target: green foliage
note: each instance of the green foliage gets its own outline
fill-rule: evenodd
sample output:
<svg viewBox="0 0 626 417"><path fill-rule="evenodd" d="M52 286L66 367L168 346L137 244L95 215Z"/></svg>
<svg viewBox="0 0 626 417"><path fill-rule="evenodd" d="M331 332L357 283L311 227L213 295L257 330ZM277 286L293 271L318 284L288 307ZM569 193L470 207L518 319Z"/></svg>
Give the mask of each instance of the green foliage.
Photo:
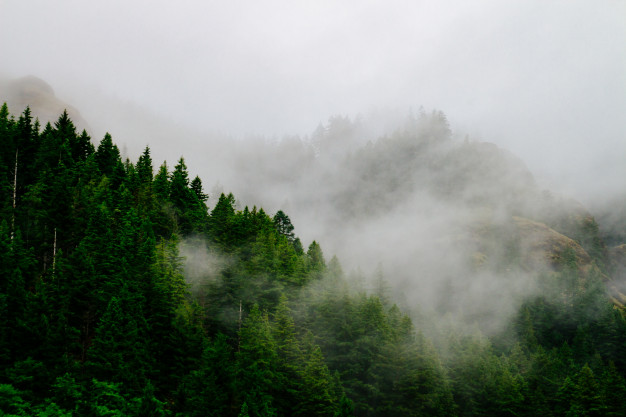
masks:
<svg viewBox="0 0 626 417"><path fill-rule="evenodd" d="M233 225L235 214L235 200L233 195L229 194L228 196L221 194L217 203L211 212L209 222L211 235L216 242L226 247L230 244L232 244L234 236L229 231Z"/></svg>
<svg viewBox="0 0 626 417"><path fill-rule="evenodd" d="M113 142L110 134L106 133L99 145L95 154L95 160L101 173L111 178L114 174L118 166L121 162L119 149L117 147Z"/></svg>
<svg viewBox="0 0 626 417"><path fill-rule="evenodd" d="M222 194L209 214L200 177L190 180L183 157L170 173L164 162L155 174L148 146L136 162L123 161L109 133L95 148L86 132L78 133L66 112L42 130L27 109L16 121L5 104L0 109L0 414L15 416L354 416L418 416L625 415L626 323L622 314L606 297L602 262L605 250L592 217L560 225L578 232L575 237L597 263L582 272L573 248L560 253L560 270L539 278L540 296L524 300L505 335L486 335L453 326L447 338L432 337L430 326L417 330L408 314L391 302L391 293L380 268L371 294L346 279L336 256L326 262L320 243L314 241L304 248L288 215L280 210L272 217L256 207L239 209L233 194ZM426 144L450 137L444 114L435 112L393 139L402 144L394 159L420 153ZM191 236L208 255L192 287L186 281L187 264L178 247ZM362 176L383 175L393 192L402 165L367 152L363 154L377 162L377 169ZM338 117L318 139L322 141L355 130L350 122ZM519 247L512 241L505 249L507 261L493 270L506 271L506 262L520 262ZM360 200L348 193L339 199L348 214ZM458 185L445 184L439 193L455 193ZM383 139L373 151L389 146Z"/></svg>
<svg viewBox="0 0 626 417"><path fill-rule="evenodd" d="M25 416L29 414L27 412L31 405L24 400L20 392L11 385L5 384L0 384L0 410L4 415L11 416Z"/></svg>
<svg viewBox="0 0 626 417"><path fill-rule="evenodd" d="M396 306L385 306L377 296L358 295L354 297L347 294L335 293L331 299L324 300L321 305L312 307L314 315L320 315L312 325L331 370L337 371L348 396L354 403L354 415L380 416L391 415L454 415L454 408L450 388L443 368L434 350L421 335L415 335L410 319L402 314Z"/></svg>
<svg viewBox="0 0 626 417"><path fill-rule="evenodd" d="M145 383L145 376L141 371L146 369L148 364L144 363L148 358L146 347L142 344L146 338L144 334L147 325L142 318L141 312L132 312L132 306L124 300L128 298L126 289L122 287L120 297L112 297L95 331L95 335L88 353L89 360L87 366L93 376L104 381L111 381L124 383L125 387L133 392L138 392Z"/></svg>
<svg viewBox="0 0 626 417"><path fill-rule="evenodd" d="M187 168L182 156L171 175L169 186L169 195L168 200L172 203L177 219L177 223L181 234L186 235L194 231L203 231L207 220L206 213L207 209L204 203L201 184L200 182L196 181L194 186L196 189L191 188L189 182Z"/></svg>
<svg viewBox="0 0 626 417"><path fill-rule="evenodd" d="M275 215L272 220L273 220L274 226L280 235L285 236L291 244L295 240L294 227L291 222L288 216L280 209Z"/></svg>
<svg viewBox="0 0 626 417"><path fill-rule="evenodd" d="M209 197L208 195L204 193L201 179L200 179L197 175L192 181L190 185L191 190L193 191L197 199L202 202L206 202L206 201Z"/></svg>
<svg viewBox="0 0 626 417"><path fill-rule="evenodd" d="M138 160L136 167L137 174L141 183L144 184L149 184L152 182L154 174L153 169L152 159L150 153L150 148L146 147L144 151Z"/></svg>
<svg viewBox="0 0 626 417"><path fill-rule="evenodd" d="M177 406L181 414L192 416L220 416L228 414L229 406L234 401L235 388L234 367L232 361L232 350L225 336L220 334L213 341L209 342L205 348L198 368L185 377L179 387L177 394L178 402Z"/></svg>

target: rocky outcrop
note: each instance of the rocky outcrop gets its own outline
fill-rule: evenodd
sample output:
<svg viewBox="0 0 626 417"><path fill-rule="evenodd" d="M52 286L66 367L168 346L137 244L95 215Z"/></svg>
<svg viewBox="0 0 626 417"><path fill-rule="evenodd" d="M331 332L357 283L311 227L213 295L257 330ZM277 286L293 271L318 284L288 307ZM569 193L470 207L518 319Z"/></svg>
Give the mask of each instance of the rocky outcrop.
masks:
<svg viewBox="0 0 626 417"><path fill-rule="evenodd" d="M581 271L586 272L591 265L591 258L587 252L574 240L552 229L545 224L520 217L513 217L513 221L519 238L521 253L524 264L533 269L547 266L558 270L567 260L568 253L575 255L573 260Z"/></svg>
<svg viewBox="0 0 626 417"><path fill-rule="evenodd" d="M78 111L74 107L56 97L55 93L51 86L44 81L34 76L28 76L0 83L0 103L6 102L12 114L21 114L28 105L31 111L32 118L38 118L41 124L44 125L48 122L54 123L65 109L79 131L85 129L89 130L89 127Z"/></svg>

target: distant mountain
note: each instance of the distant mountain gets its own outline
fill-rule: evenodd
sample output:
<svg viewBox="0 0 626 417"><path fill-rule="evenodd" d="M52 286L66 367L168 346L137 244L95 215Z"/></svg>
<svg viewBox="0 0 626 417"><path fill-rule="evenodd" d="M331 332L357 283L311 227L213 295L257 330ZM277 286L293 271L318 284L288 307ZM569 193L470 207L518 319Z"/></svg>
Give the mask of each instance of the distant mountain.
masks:
<svg viewBox="0 0 626 417"><path fill-rule="evenodd" d="M583 415L626 415L626 331L624 286L616 278L626 270L626 249L620 233L607 234L580 203L539 187L522 161L494 144L455 138L442 111L409 116L386 134L372 138L371 122L334 117L307 139L293 138L281 141L229 141L197 143L196 157L215 169L210 181L222 181L238 195L212 193L208 208L201 178L191 176L182 156L171 170L165 162L156 168L148 146L135 162L125 157L108 133L96 147L88 135L77 131L66 111L46 128L34 124L29 112L12 116L5 105L0 106L0 394L0 415L251 416L284 415L382 417L386 416ZM57 102L51 88L36 78L13 84L13 96L40 112ZM184 130L173 130L164 152L172 152L186 136ZM320 238L307 245L295 234L294 228ZM344 275L344 259L351 270ZM611 237L609 250L603 236Z"/></svg>
<svg viewBox="0 0 626 417"><path fill-rule="evenodd" d="M89 130L89 126L76 108L60 99L56 96L52 87L43 80L37 77L32 75L10 80L0 80L0 95L1 101L6 102L9 107L14 114L21 114L28 105L34 118L38 118L42 126L49 122L54 123L65 109L78 129L82 130L85 129Z"/></svg>
<svg viewBox="0 0 626 417"><path fill-rule="evenodd" d="M594 218L582 204L557 192L541 189L524 163L513 154L493 144L468 139L460 141L453 138L445 116L440 111L408 118L394 131L364 145L354 137L364 134L364 121L351 122L341 118L331 118L329 125L318 130L309 143L302 142L296 147L293 140L283 142L275 146L258 146L234 156L234 167L240 178L236 194L245 200L266 200L274 195L283 196L295 218L304 218L304 224L313 223L331 243L339 235L358 236L379 241L381 245L371 244L372 252L359 259L372 259L387 252L387 241L396 243L387 260L412 257L424 250L424 241L465 241L461 248L438 248L447 253L465 251L471 254L486 246L481 240L517 236L512 231L545 230L543 234L533 233L536 239L540 234L549 240L558 234L564 239L555 239L573 249L584 265L593 261L599 266L605 265L607 253ZM476 229L488 226L507 232L502 236L475 234ZM553 268L555 253L540 257L546 261L542 267ZM343 247L350 246L340 236L335 247L341 253ZM412 230L413 238L397 243ZM532 253L540 247L533 243ZM537 257L533 264L538 269ZM558 250L550 245L549 251ZM519 265L526 270L529 265Z"/></svg>
<svg viewBox="0 0 626 417"><path fill-rule="evenodd" d="M225 135L213 135L209 140L156 116L151 117L129 107L124 112L131 120L114 119L108 126L123 132L126 139L142 143L130 143L131 154L147 144L146 131L156 155L170 155L172 139L193 146L195 152L187 158L198 167L203 178L227 191L233 191L241 205L261 204L271 211L287 209L303 237L321 241L350 268L361 267L372 270L380 262L390 280L417 288L421 299L432 300L442 277L460 276L479 264L478 272L518 269L527 273L558 269L563 249L572 248L585 272L593 265L618 281L622 280L611 255L620 251L606 248L624 243L614 227L619 210L605 210L601 217L611 229L603 229L589 211L578 202L553 190L541 189L524 163L513 154L491 143L454 137L445 115L441 111L423 112L389 121L333 116L307 138L287 138L279 141L257 140L234 140ZM30 76L0 84L0 94L15 114L29 105L33 114L43 123L55 120L65 108L79 129L88 125L76 109L56 97L52 88L44 80ZM216 193L210 193L209 206L215 205ZM95 126L103 122L94 120L89 123ZM402 287L403 294L412 292Z"/></svg>

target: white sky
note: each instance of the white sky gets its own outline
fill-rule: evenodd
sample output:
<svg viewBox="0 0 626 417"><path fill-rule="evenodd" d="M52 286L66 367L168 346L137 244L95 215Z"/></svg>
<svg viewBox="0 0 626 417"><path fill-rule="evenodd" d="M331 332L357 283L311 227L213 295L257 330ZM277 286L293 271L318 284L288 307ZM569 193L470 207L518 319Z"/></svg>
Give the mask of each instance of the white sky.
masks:
<svg viewBox="0 0 626 417"><path fill-rule="evenodd" d="M571 188L581 187L588 191L626 191L626 0L533 0L325 1L258 1L62 0L0 0L0 73L15 77L31 74L46 80L58 93L87 86L163 114L177 121L236 134L258 133L267 135L308 134L334 114L356 115L378 108L437 108L446 112L454 130L504 146L523 158L533 171Z"/></svg>

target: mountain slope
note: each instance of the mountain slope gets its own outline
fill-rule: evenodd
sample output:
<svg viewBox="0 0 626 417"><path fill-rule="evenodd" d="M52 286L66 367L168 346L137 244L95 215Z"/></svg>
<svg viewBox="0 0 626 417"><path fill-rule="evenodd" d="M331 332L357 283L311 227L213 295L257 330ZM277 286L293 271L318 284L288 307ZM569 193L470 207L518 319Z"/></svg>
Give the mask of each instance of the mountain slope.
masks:
<svg viewBox="0 0 626 417"><path fill-rule="evenodd" d="M67 112L41 131L27 112L13 119L4 105L0 113L0 273L0 412L16 415L155 415L176 416L225 415L445 416L514 415L597 413L624 414L626 324L617 292L611 302L605 291L616 283L606 278L618 267L606 263L606 250L593 217L578 203L538 188L522 162L491 144L455 141L441 111L410 118L400 130L361 147L337 145L338 155L329 150L343 137L358 145L359 127L344 119L309 142L299 140L231 149L225 154L241 157L236 167L250 195L271 201L288 198L294 222L281 210L271 217L262 209L239 204L232 194L206 196L200 178L191 180L183 157L171 169L164 163L155 171L149 147L136 161L124 160L109 134L95 147L86 134L78 134ZM307 246L292 232L303 218L334 246L330 253L314 240ZM348 263L365 266L345 274L333 251L347 256ZM246 165L250 153L258 163Z"/></svg>

